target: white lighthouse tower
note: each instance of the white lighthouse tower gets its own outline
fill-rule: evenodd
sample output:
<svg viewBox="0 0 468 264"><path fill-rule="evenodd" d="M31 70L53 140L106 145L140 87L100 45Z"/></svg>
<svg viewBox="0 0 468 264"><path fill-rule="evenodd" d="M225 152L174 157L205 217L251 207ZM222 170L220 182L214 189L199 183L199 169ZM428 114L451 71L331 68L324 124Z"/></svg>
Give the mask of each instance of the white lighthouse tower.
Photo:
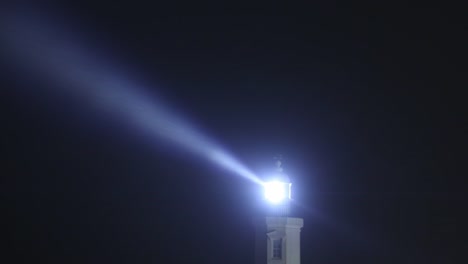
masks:
<svg viewBox="0 0 468 264"><path fill-rule="evenodd" d="M288 176L283 172L281 160L279 158L276 163L276 173L273 177L264 183L265 199L269 202L270 206L268 215L260 225L257 230L257 250L256 259L257 264L300 264L300 232L303 225L303 219L290 217L291 187L291 182ZM264 246L266 238L266 251L262 244L262 239Z"/></svg>

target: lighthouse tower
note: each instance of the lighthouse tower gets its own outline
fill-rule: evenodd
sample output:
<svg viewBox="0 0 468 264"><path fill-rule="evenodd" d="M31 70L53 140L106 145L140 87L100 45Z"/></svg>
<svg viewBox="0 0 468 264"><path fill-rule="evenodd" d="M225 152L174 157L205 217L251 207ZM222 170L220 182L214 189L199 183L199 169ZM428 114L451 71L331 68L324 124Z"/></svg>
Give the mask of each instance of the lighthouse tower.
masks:
<svg viewBox="0 0 468 264"><path fill-rule="evenodd" d="M289 178L283 171L281 160L276 160L276 171L275 175L264 183L265 198L269 203L268 215L263 220L257 227L257 238L256 260L257 264L300 264L300 232L303 225L303 218L298 218L290 217L291 187L291 182ZM262 245L266 245L266 249Z"/></svg>

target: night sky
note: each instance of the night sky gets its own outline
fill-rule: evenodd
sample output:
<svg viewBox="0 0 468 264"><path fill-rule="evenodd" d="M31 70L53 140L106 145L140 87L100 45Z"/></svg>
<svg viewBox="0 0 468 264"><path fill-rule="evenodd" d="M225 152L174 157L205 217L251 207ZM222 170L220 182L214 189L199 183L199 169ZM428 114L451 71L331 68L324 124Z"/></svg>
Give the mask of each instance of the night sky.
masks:
<svg viewBox="0 0 468 264"><path fill-rule="evenodd" d="M242 3L229 4L219 1L203 5L197 1L161 4L156 1L69 1L9 8L53 16L64 23L59 26L86 40L88 52L125 68L129 77L146 82L150 101L153 95L166 103L195 128L216 141L260 176L266 176L274 167L273 157L280 152L284 158L284 169L293 181L293 215L304 218L302 234L302 264L342 263L466 263L467 241L466 189L467 127L463 89L466 89L463 51L468 46L462 8L428 4L365 3L323 1L314 4ZM258 185L157 137L145 135L116 116L109 116L59 92L53 93L60 85L12 64L10 60L1 60L1 147L3 155L1 168L2 236L6 243L0 262L9 263L254 263L254 218L264 215L264 202ZM2 58L8 57L4 49L0 49Z"/></svg>

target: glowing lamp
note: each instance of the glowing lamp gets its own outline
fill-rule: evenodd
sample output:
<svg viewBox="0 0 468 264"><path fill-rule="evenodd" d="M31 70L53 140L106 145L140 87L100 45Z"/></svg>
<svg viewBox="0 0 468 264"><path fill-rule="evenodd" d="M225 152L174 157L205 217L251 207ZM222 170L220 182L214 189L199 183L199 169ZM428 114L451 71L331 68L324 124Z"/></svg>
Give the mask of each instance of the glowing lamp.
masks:
<svg viewBox="0 0 468 264"><path fill-rule="evenodd" d="M264 183L264 191L265 199L274 204L279 204L284 202L290 199L291 198L290 193L291 195L291 183L278 180L274 180L269 182Z"/></svg>
<svg viewBox="0 0 468 264"><path fill-rule="evenodd" d="M284 217L289 215L290 211L291 193L291 181L287 175L283 172L281 159L277 157L276 166L276 172L273 177L269 178L269 180L263 182L265 200L270 203L269 212L270 215L280 216Z"/></svg>

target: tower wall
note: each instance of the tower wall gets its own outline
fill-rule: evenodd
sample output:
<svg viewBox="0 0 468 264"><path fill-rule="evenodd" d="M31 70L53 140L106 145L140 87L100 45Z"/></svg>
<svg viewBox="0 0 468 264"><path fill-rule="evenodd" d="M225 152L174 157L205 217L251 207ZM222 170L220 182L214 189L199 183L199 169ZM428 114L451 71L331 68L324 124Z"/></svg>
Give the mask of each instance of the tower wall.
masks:
<svg viewBox="0 0 468 264"><path fill-rule="evenodd" d="M279 217L266 217L267 241L267 257L266 259L268 264L300 264L300 232L303 225L303 218ZM280 254L278 254L278 248L282 248Z"/></svg>

